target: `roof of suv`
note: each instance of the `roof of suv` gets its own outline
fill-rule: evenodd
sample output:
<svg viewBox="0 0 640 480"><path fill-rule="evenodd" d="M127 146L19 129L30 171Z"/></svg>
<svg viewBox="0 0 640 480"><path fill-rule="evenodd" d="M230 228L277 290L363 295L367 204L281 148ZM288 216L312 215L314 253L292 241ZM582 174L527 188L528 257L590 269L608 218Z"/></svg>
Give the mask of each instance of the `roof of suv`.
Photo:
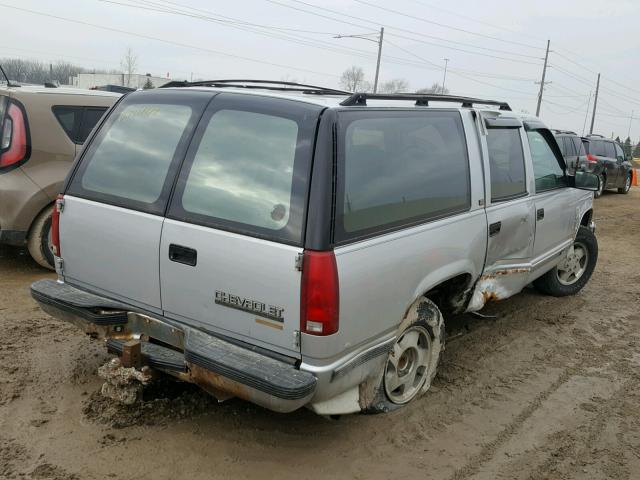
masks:
<svg viewBox="0 0 640 480"><path fill-rule="evenodd" d="M257 80L211 80L195 82L171 82L159 88L171 90L180 90L184 89L217 92L230 92L248 95L256 95L293 100L331 108L366 106L401 108L408 108L412 106L429 106L429 102L437 102L439 108L442 101L448 104L443 108L461 109L475 108L480 111L487 108L476 108L474 104L483 105L491 105L499 108L502 115L524 119L528 118L518 114L514 114L507 103L490 100L446 95L410 93L386 94L355 93L329 88L301 84L292 82ZM452 102L459 104L454 106ZM495 109L489 110L495 112Z"/></svg>
<svg viewBox="0 0 640 480"><path fill-rule="evenodd" d="M31 85L9 86L5 84L0 86L0 93L5 92L9 92L17 94L38 94L61 95L83 95L90 96L113 97L120 97L121 94L112 92L104 91L83 89L71 87L60 87L52 88L39 85Z"/></svg>

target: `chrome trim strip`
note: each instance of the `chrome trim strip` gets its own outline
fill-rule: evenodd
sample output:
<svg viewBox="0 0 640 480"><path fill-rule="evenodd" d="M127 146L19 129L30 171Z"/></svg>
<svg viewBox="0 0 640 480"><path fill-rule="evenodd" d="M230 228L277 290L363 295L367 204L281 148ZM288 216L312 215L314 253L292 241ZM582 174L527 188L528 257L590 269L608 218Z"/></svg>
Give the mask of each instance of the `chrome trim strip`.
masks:
<svg viewBox="0 0 640 480"><path fill-rule="evenodd" d="M347 374L348 372L372 359L389 352L396 340L395 336L381 343L361 352L332 371L331 381Z"/></svg>

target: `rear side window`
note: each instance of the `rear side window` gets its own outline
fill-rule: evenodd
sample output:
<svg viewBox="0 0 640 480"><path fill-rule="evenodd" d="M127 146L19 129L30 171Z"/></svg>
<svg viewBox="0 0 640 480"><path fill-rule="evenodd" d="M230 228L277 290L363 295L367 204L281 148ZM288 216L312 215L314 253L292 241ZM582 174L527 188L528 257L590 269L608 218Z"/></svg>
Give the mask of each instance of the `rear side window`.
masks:
<svg viewBox="0 0 640 480"><path fill-rule="evenodd" d="M470 206L469 166L464 133L460 116L457 112L427 112L377 113L369 112L344 112L340 114L340 126L338 164L338 195L336 209L336 240L340 241L376 233L402 226L418 223L468 210Z"/></svg>
<svg viewBox="0 0 640 480"><path fill-rule="evenodd" d="M68 188L68 193L89 199L155 214L164 213L171 186L191 134L199 117L212 95L201 92L186 92L179 94L168 91L131 93L116 106L86 149Z"/></svg>
<svg viewBox="0 0 640 480"><path fill-rule="evenodd" d="M605 146L603 141L599 140L591 140L590 145L591 153L597 156L601 156L606 157L607 155L605 150Z"/></svg>
<svg viewBox="0 0 640 480"><path fill-rule="evenodd" d="M577 155L577 153L573 144L572 138L570 137L564 137L563 141L564 145L564 150L563 155L566 156L573 156Z"/></svg>
<svg viewBox="0 0 640 480"><path fill-rule="evenodd" d="M581 155L585 155L591 153L590 150L591 146L591 142L587 140L583 140L581 141L582 145L582 151L584 151L585 152Z"/></svg>
<svg viewBox="0 0 640 480"><path fill-rule="evenodd" d="M614 144L615 150L615 158L620 159L624 159L624 153L622 149L618 144Z"/></svg>
<svg viewBox="0 0 640 480"><path fill-rule="evenodd" d="M90 107L92 108L85 108L78 137L78 141L81 143L85 142L88 136L107 110L107 108Z"/></svg>
<svg viewBox="0 0 640 480"><path fill-rule="evenodd" d="M616 154L614 144L611 142L604 142L605 146L605 156L609 158L616 158Z"/></svg>
<svg viewBox="0 0 640 480"><path fill-rule="evenodd" d="M102 117L107 109L106 107L59 106L55 106L51 109L59 123L71 141L77 144L83 144L91 131Z"/></svg>
<svg viewBox="0 0 640 480"><path fill-rule="evenodd" d="M80 143L77 138L79 127L81 120L83 111L83 107L65 106L54 106L52 110L59 123L69 138L71 140L75 143Z"/></svg>
<svg viewBox="0 0 640 480"><path fill-rule="evenodd" d="M488 128L487 142L489 157L491 185L491 194L492 202L498 202L521 196L526 195L525 166L523 148L519 128Z"/></svg>
<svg viewBox="0 0 640 480"><path fill-rule="evenodd" d="M565 140L565 137L556 137L557 142L562 154L565 156L567 155L567 152L564 140Z"/></svg>
<svg viewBox="0 0 640 480"><path fill-rule="evenodd" d="M573 143L578 156L585 156L586 154L585 146L579 137L572 137Z"/></svg>

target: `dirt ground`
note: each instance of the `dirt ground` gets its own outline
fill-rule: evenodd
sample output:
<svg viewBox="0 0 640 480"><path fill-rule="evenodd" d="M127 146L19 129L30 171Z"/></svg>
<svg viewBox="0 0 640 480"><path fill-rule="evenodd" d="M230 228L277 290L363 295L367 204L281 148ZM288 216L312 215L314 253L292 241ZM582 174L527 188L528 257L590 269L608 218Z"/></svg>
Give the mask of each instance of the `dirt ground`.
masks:
<svg viewBox="0 0 640 480"><path fill-rule="evenodd" d="M149 390L142 406L120 408L100 397L96 369L108 358L100 346L71 327L43 314L29 296L30 282L51 275L39 268L19 249L0 249L0 478L69 479L257 478L300 479L335 478L371 479L404 478L456 479L640 479L640 188L634 188L628 196L608 193L595 203L601 257L593 277L582 294L569 298L548 298L529 289L513 298L487 307L482 313L496 317L481 319L466 316L449 320L449 339L441 370L429 395L392 414L372 416L352 415L329 421L304 409L289 415L276 414L237 400L219 404L191 386L164 381Z"/></svg>

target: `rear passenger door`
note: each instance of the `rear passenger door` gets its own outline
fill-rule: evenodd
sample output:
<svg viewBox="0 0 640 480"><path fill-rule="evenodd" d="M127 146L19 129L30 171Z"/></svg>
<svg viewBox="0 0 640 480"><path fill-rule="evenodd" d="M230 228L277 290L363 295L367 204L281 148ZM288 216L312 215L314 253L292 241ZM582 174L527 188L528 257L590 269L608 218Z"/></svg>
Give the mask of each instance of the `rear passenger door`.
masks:
<svg viewBox="0 0 640 480"><path fill-rule="evenodd" d="M160 268L163 310L166 316L196 327L290 355L300 356L296 332L300 326L300 297L301 273L296 267L297 256L302 253L303 229L312 151L321 106L267 97L222 93L215 98L198 127L178 179L163 229L160 250Z"/></svg>
<svg viewBox="0 0 640 480"><path fill-rule="evenodd" d="M527 180L530 175L527 171L527 165L525 161L522 133L522 123L516 119L492 119L486 118L485 122L487 129L486 141L485 168L487 172L487 203L486 212L488 224L488 245L485 272L493 272L510 269L529 262L532 257L535 219L534 214L534 201L529 189ZM522 276L522 287L526 282L526 275Z"/></svg>
<svg viewBox="0 0 640 480"><path fill-rule="evenodd" d="M202 92L176 92L160 90L129 95L115 108L86 149L65 191L64 206L60 219L61 256L63 261L63 274L67 282L152 311L160 312L159 246L164 215L172 185L195 126L211 96Z"/></svg>
<svg viewBox="0 0 640 480"><path fill-rule="evenodd" d="M550 131L545 129L527 130L528 145L535 181L535 208L536 212L535 237L533 260L533 268L539 267L552 260L566 247L570 245L575 235L577 197L573 189L568 188L565 174L558 158L551 144L554 140Z"/></svg>

